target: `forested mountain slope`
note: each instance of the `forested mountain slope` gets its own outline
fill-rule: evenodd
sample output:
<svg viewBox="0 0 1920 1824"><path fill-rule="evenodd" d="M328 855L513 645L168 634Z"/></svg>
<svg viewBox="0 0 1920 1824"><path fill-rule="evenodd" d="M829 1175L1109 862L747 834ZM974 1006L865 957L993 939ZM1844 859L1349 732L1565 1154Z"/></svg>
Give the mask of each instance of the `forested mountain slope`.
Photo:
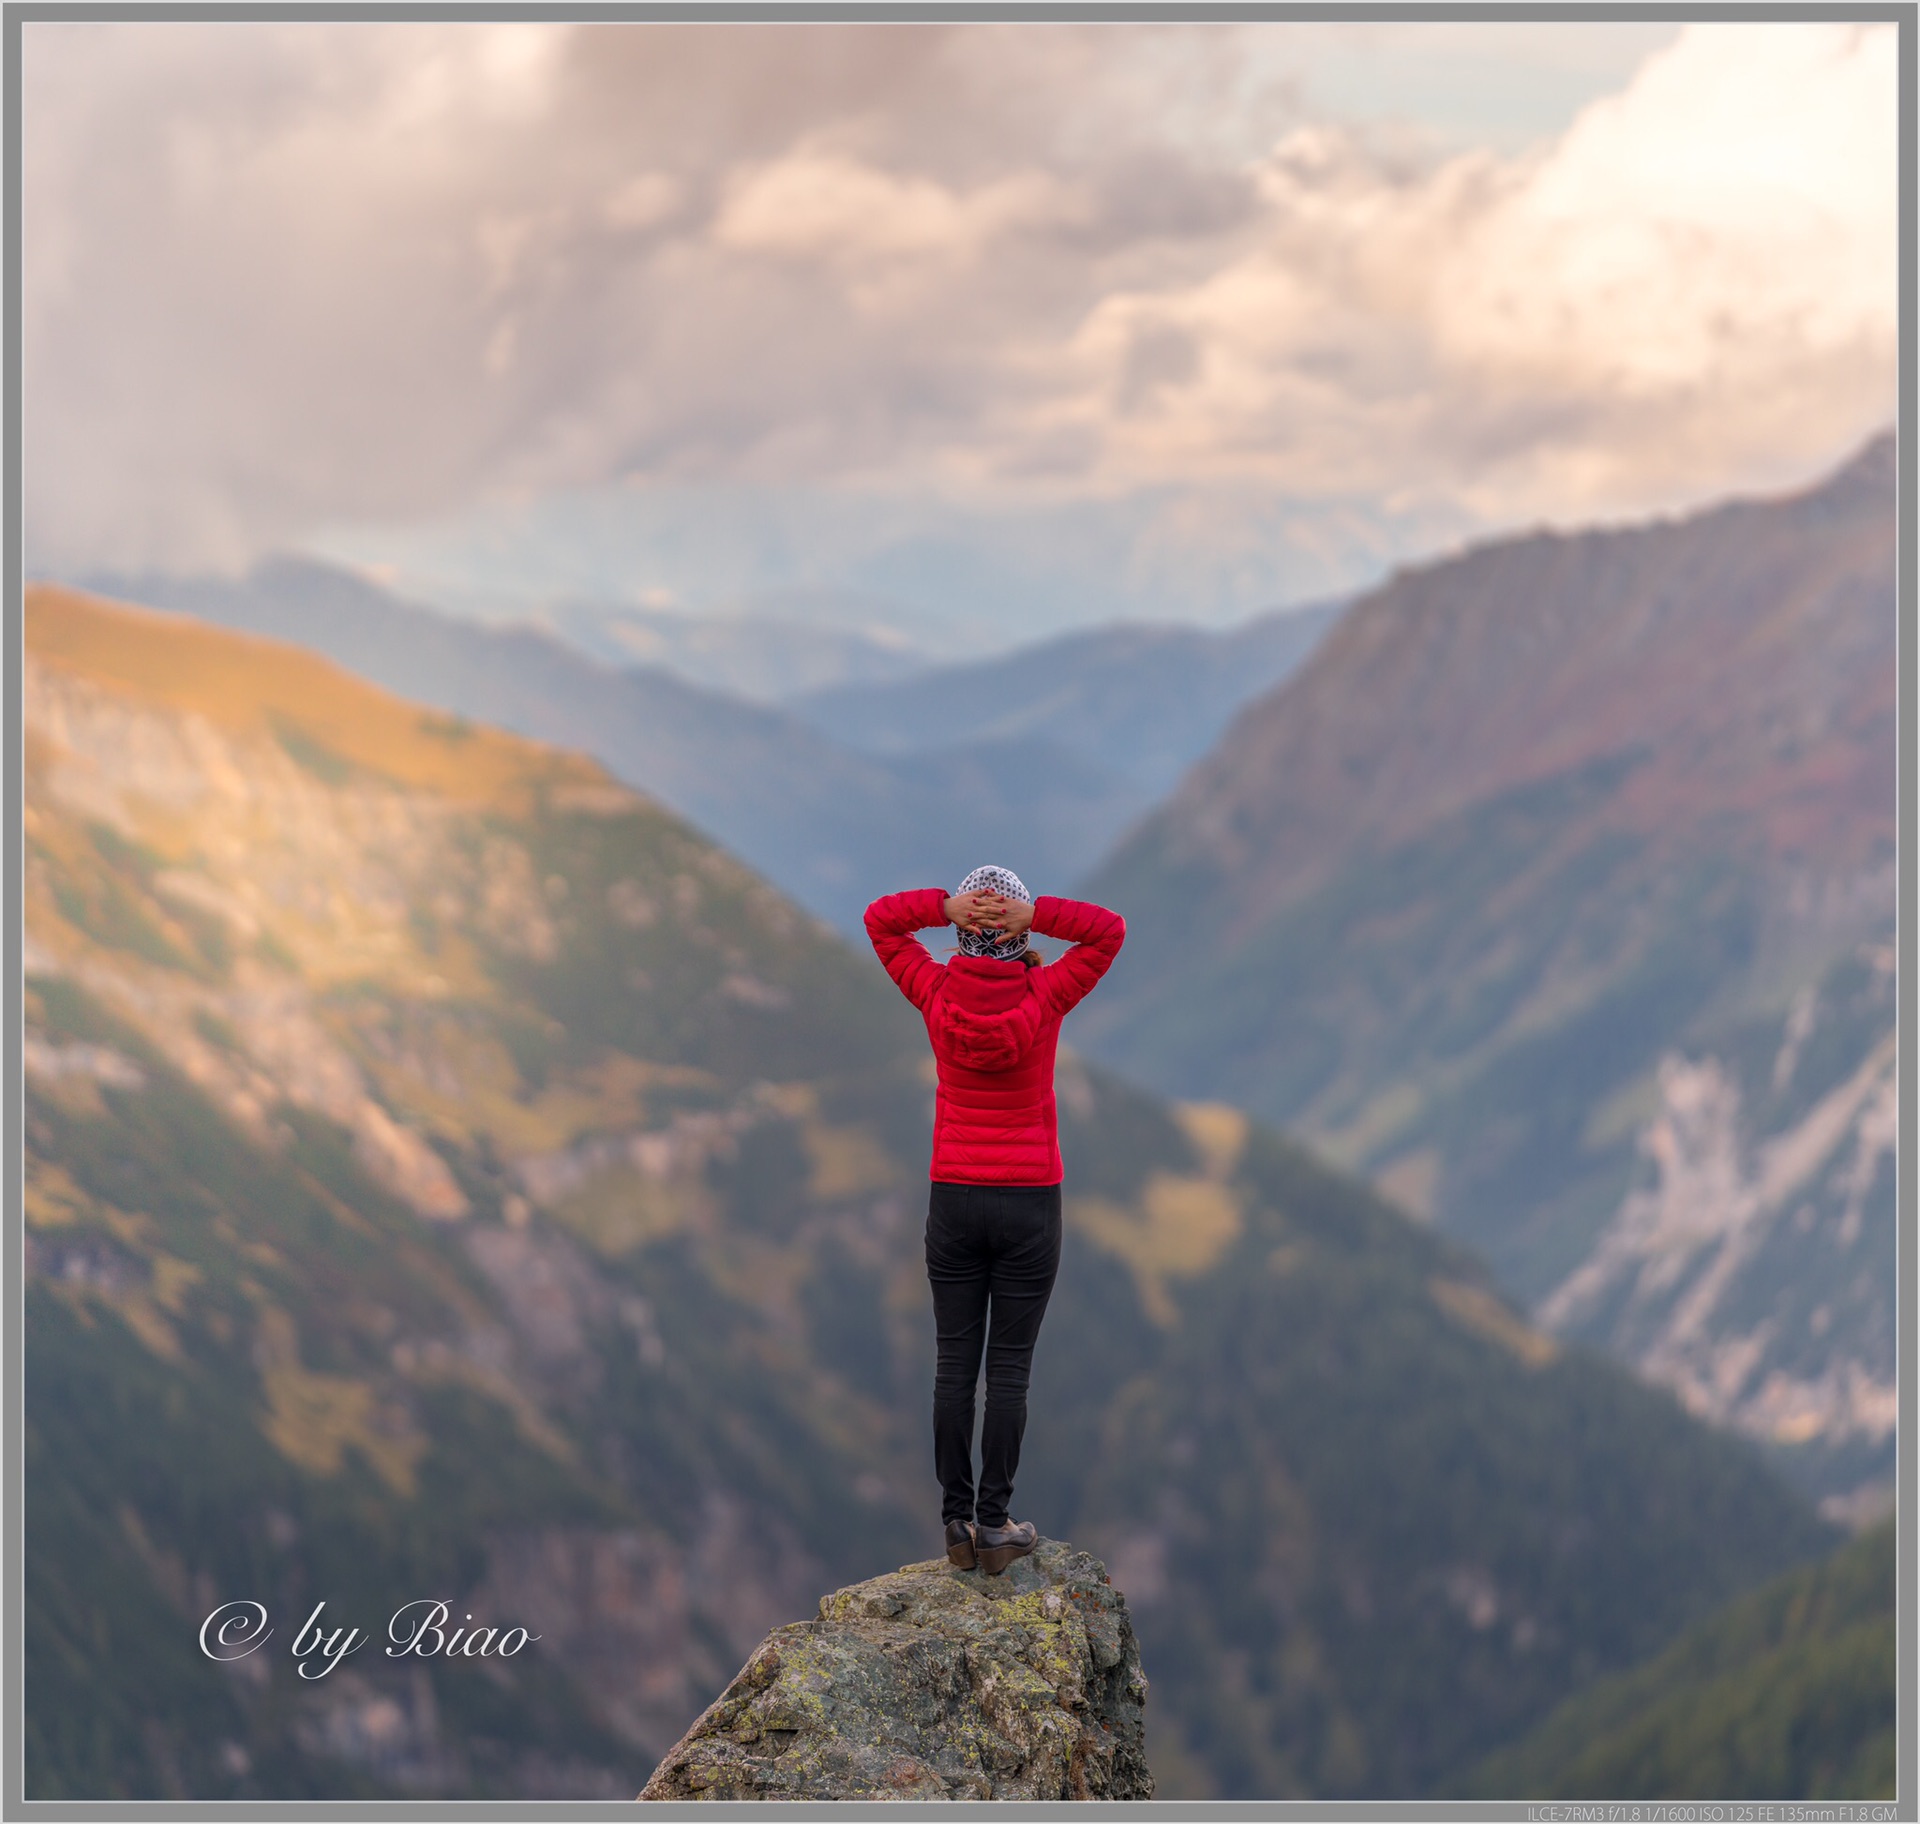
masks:
<svg viewBox="0 0 1920 1824"><path fill-rule="evenodd" d="M31 1797L627 1796L771 1626L810 1612L821 1592L929 1554L939 1533L927 1427L933 1329L919 1243L930 1123L922 1030L880 970L678 819L589 762L389 695L294 647L37 587L26 622L27 1790ZM1230 1109L1168 1104L1067 1058L1059 1084L1068 1175L1068 1253L1038 1352L1017 1512L1102 1554L1128 1593L1152 1686L1148 1751L1163 1795L1414 1794L1522 1731L1594 1677L1640 1662L1718 1604L1836 1537L1753 1453L1599 1359L1527 1327L1470 1253ZM541 1636L512 1659L393 1659L377 1636L408 1602ZM291 1639L316 1604L377 1641L317 1681L296 1677ZM238 1599L267 1605L272 1648L221 1667L195 1644L206 1615Z"/></svg>

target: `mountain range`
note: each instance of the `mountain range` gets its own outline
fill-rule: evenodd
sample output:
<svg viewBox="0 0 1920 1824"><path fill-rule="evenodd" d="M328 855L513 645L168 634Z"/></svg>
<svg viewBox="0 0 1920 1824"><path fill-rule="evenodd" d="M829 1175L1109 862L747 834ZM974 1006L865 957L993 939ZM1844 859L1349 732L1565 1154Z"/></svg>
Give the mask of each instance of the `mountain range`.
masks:
<svg viewBox="0 0 1920 1824"><path fill-rule="evenodd" d="M1345 604L1337 599L1270 613L1226 631L1146 624L1120 624L1062 636L968 665L952 664L907 679L853 683L797 694L787 700L793 713L845 744L876 755L913 755L950 742L962 730L968 740L1019 747L1037 742L1060 748L1109 777L1125 780L1151 802L1166 796L1190 766L1208 752L1243 705L1265 694L1302 662Z"/></svg>
<svg viewBox="0 0 1920 1824"><path fill-rule="evenodd" d="M930 670L936 661L910 638L888 634L885 618L891 603L872 603L873 628L850 627L805 615L815 604L803 595L773 612L764 607L698 614L572 597L539 606L531 615L511 609L492 618L531 620L599 662L620 670L637 665L660 669L705 688L763 704L777 704L803 692L837 686L891 683Z"/></svg>
<svg viewBox="0 0 1920 1824"><path fill-rule="evenodd" d="M1887 431L1814 486L1632 525L1519 534L1402 571L1352 604L1295 673L1241 711L1219 744L1089 878L1084 891L1127 909L1132 939L1081 1030L1088 1051L1169 1094L1223 1098L1292 1129L1479 1253L1541 1328L1606 1348L1710 1418L1760 1438L1810 1488L1861 1515L1890 1492L1895 1413L1894 1234L1895 450Z"/></svg>
<svg viewBox="0 0 1920 1824"><path fill-rule="evenodd" d="M437 708L592 752L616 775L685 816L819 917L857 940L864 906L884 891L956 881L985 860L1013 866L1040 891L1059 890L1086 871L1167 787L1184 756L1202 751L1236 706L1295 662L1332 611L1325 605L1221 635L1123 627L1051 643L988 672L1005 680L1003 718L984 744L974 730L980 668L959 665L923 675L903 698L881 683L867 708L839 695L834 708L770 705L695 684L658 665L608 666L542 628L466 620L402 600L354 573L309 559L281 557L260 561L241 578L103 573L84 579L89 590L312 646L362 676ZM921 733L910 743L884 739L905 706ZM1163 732L1142 738L1157 713Z"/></svg>
<svg viewBox="0 0 1920 1824"><path fill-rule="evenodd" d="M388 693L290 645L36 584L26 601L26 1785L30 1798L625 1797L770 1628L811 1612L821 1592L929 1554L939 1514L926 1425L933 1350L917 1224L931 1127L924 1034L882 972L685 822L593 762ZM1100 1553L1127 1594L1152 1687L1147 1753L1164 1797L1401 1796L1432 1790L1775 1574L1830 1554L1842 1536L1754 1448L1588 1349L1530 1326L1469 1249L1227 1105L1167 1101L1063 1054L1058 1089L1068 1177L1066 1258L1039 1348L1016 1510ZM397 1659L382 1650L389 1616L425 1601L541 1637L515 1659ZM290 1652L318 1603L330 1624L376 1630L376 1649L302 1680ZM215 1664L195 1638L218 1604L266 1607L272 1648Z"/></svg>

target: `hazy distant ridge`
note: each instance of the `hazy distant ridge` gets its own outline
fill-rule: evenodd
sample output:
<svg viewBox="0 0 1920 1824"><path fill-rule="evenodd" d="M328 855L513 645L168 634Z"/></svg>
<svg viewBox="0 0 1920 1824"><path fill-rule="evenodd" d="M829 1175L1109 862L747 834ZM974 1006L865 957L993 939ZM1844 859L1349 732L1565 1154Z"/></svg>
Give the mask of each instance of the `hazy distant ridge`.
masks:
<svg viewBox="0 0 1920 1824"><path fill-rule="evenodd" d="M263 561L241 579L103 574L85 580L97 592L304 644L388 688L457 713L591 752L620 777L679 812L820 916L856 937L863 908L875 895L913 885L951 885L983 860L1016 867L1037 891L1065 891L1171 783L1186 759L1209 743L1240 700L1296 661L1333 612L1328 606L1268 618L1226 635L1125 627L1079 636L984 666L934 670L910 685L854 687L832 707L779 708L700 685L657 665L604 665L544 629L470 621L406 601L347 571L300 558ZM982 729L975 705L984 688L1000 705L991 729ZM896 742L872 732L905 726L913 738Z"/></svg>
<svg viewBox="0 0 1920 1824"><path fill-rule="evenodd" d="M1038 854L1037 876L1056 887L1089 864L1143 804L1138 793L1057 749L1034 741L993 754L933 753L883 761L831 740L794 715L705 688L653 667L612 668L592 661L547 632L466 622L399 599L346 572L301 559L263 563L239 583L152 575L96 578L100 592L301 643L383 686L446 710L591 752L619 776L683 815L824 919L853 933L870 898L905 886L952 884L984 857Z"/></svg>
<svg viewBox="0 0 1920 1824"><path fill-rule="evenodd" d="M1161 796L1210 748L1239 708L1275 685L1303 661L1346 603L1342 598L1266 614L1227 631L1128 623L1069 634L974 664L946 666L899 682L844 685L800 694L788 702L793 712L843 743L877 754L916 754L964 735L968 741L1045 741L1125 778L1153 799Z"/></svg>

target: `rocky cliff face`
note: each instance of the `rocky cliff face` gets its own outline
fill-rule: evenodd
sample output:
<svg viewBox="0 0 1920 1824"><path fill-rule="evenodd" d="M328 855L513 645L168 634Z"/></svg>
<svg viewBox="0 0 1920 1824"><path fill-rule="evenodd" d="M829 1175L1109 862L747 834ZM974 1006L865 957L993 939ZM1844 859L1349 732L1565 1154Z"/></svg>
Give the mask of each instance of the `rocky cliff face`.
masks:
<svg viewBox="0 0 1920 1824"><path fill-rule="evenodd" d="M1154 1790L1144 1751L1144 1709L1148 1686L1124 1600L1098 1560L1060 1540L1044 1539L999 1577L955 1569L944 1558L917 1563L821 1597L818 1617L775 1629L659 1766L639 1796L644 1800L902 1798L1024 1800L1150 1799Z"/></svg>

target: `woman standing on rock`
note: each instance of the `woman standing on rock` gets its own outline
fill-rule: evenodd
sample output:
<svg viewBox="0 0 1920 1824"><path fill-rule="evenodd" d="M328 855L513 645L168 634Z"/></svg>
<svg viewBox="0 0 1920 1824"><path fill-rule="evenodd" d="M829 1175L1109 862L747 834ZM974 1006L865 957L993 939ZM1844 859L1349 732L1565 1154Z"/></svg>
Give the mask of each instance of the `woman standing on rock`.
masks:
<svg viewBox="0 0 1920 1824"><path fill-rule="evenodd" d="M935 1469L942 1486L947 1557L957 1566L997 1575L1038 1541L1032 1522L1012 1522L1008 1510L1024 1427L1032 1352L1059 1265L1062 1234L1061 1179L1054 1087L1055 1050L1061 1021L1105 973L1124 941L1124 920L1098 905L1050 896L1034 897L1010 870L984 866L969 873L953 896L935 888L885 895L866 908L865 927L889 975L925 1017L938 1074L925 1252L935 1311L938 1353L933 1406ZM959 930L959 953L942 967L912 933L949 924ZM974 1400L984 1347L986 1384L977 1508L972 1467ZM1050 965L1029 948L1029 932L1066 939L1074 946Z"/></svg>

